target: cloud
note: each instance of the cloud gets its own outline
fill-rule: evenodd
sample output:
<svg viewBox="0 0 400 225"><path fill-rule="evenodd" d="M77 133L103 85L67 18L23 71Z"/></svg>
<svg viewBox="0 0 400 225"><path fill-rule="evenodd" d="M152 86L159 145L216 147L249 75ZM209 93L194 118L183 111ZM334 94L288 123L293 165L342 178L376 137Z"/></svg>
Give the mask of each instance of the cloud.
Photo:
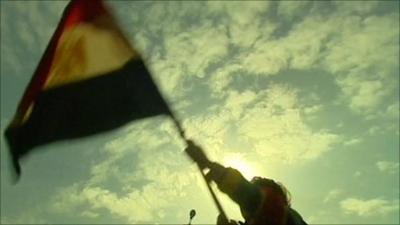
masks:
<svg viewBox="0 0 400 225"><path fill-rule="evenodd" d="M379 170L379 171L390 174L394 174L399 173L399 167L400 163L399 162L385 161L378 161L376 164L376 165Z"/></svg>
<svg viewBox="0 0 400 225"><path fill-rule="evenodd" d="M235 2L231 3L223 2L207 2L208 9L211 14L215 13L218 14L227 14L229 20L234 23L238 23L241 25L248 25L254 22L254 19L259 19L260 14L265 12L270 8L270 3L266 2Z"/></svg>
<svg viewBox="0 0 400 225"><path fill-rule="evenodd" d="M169 3L149 4L149 12L140 17L145 17L148 25L146 31L139 31L137 36L149 42L146 54L150 56L151 66L155 73L160 85L167 95L175 99L183 97L195 86L192 82L208 83L214 97L220 96L231 83L235 73L242 77L254 75L268 77L286 70L297 70L320 69L330 72L333 76L342 93L340 99L350 107L355 113L365 115L375 114L384 104L385 99L394 93L393 76L398 66L398 29L391 29L398 26L398 13L376 15L372 13L378 5L377 1L366 4L359 2L343 3L339 2L331 3L338 9L330 13L322 13L317 3L302 3L288 4L284 2L278 3L278 14L300 18L281 36L276 36L276 32L285 25L279 22L264 19L263 15L270 12L272 3L258 2L208 2L196 4L200 12L194 14L191 10L192 4ZM157 33L162 40L157 41L158 45L151 44L152 34ZM197 22L190 25L178 22L178 19L192 21L195 17ZM307 8L311 8L309 13L305 14ZM191 80L193 76L198 79Z"/></svg>
<svg viewBox="0 0 400 225"><path fill-rule="evenodd" d="M363 174L362 173L361 171L358 171L354 172L353 176L355 177L359 177Z"/></svg>
<svg viewBox="0 0 400 225"><path fill-rule="evenodd" d="M386 130L395 131L393 132L397 135L399 135L400 121L400 110L399 101L396 101L392 104L388 105L386 109L384 109L380 116L385 120L386 120L389 125L386 126Z"/></svg>
<svg viewBox="0 0 400 225"><path fill-rule="evenodd" d="M325 64L330 71L334 73L346 72L350 75L364 75L366 79L374 77L377 78L391 75L392 68L397 64L396 59L398 56L397 50L399 46L396 40L398 34L398 30L392 29L397 23L395 13L383 16L370 16L363 19L359 16L345 17L331 22L337 28L341 30L337 37L330 40L327 44L327 53L325 60ZM375 72L371 74L361 74L371 69ZM383 31L387 35L380 35Z"/></svg>
<svg viewBox="0 0 400 225"><path fill-rule="evenodd" d="M264 159L269 160L293 164L304 162L315 159L331 149L334 144L340 139L339 135L323 130L314 131L305 123L301 111L306 107L299 103L298 96L296 89L285 85L277 85L272 85L265 91L252 92L250 91L240 92L234 91L228 92L224 105L216 108L214 114L207 114L185 121L185 127L187 127L187 133L194 137L199 138L208 148L213 149L216 158L220 154L232 151L239 151L240 147L246 148L246 154L255 155ZM229 138L233 134L237 137L242 137L234 140Z"/></svg>
<svg viewBox="0 0 400 225"><path fill-rule="evenodd" d="M400 108L399 101L397 101L390 105L386 108L385 114L388 119L399 121L400 115Z"/></svg>
<svg viewBox="0 0 400 225"><path fill-rule="evenodd" d="M348 2L342 1L333 1L335 2L331 2L336 6L336 11L341 14L347 15L356 14L354 13L362 14L366 14L370 13L378 6L379 2L380 1L370 1L366 2L362 1L352 1Z"/></svg>
<svg viewBox="0 0 400 225"><path fill-rule="evenodd" d="M100 150L102 154L107 155L107 159L99 162L92 166L91 171L92 176L89 182L95 184L105 181L109 178L113 177L119 180L124 180L129 179L120 171L126 169L127 164L121 164L121 162L127 158L133 158L139 154L143 154L142 149L148 149L152 150L169 141L168 136L164 135L160 135L154 131L152 127L156 121L162 124L165 122L165 118L161 117L141 121L137 121L133 124L127 127L122 131L120 136L106 143L103 149ZM134 170L134 165L132 162L130 169ZM125 166L125 168L121 168L121 166Z"/></svg>
<svg viewBox="0 0 400 225"><path fill-rule="evenodd" d="M194 86L193 82L199 81L203 78L208 75L206 69L210 66L224 59L229 51L229 40L226 25L215 21L214 12L208 7L208 3L202 2L156 2L152 3L133 3L128 11L122 10L121 16L128 17L133 24L125 28L129 31L134 32L132 35L136 45L141 51L160 86L167 96L171 96L174 100L187 94ZM125 3L123 7L127 7Z"/></svg>
<svg viewBox="0 0 400 225"><path fill-rule="evenodd" d="M395 212L399 210L399 203L397 199L397 201L393 201L391 202L384 199L378 198L371 199L367 200L355 198L348 198L340 202L341 209L347 214L352 214L357 215L363 217L367 217L377 215L385 215L389 213Z"/></svg>
<svg viewBox="0 0 400 225"><path fill-rule="evenodd" d="M314 114L320 111L323 107L322 105L312 105L314 106L306 107L305 106L304 112L305 114L310 115Z"/></svg>
<svg viewBox="0 0 400 225"><path fill-rule="evenodd" d="M208 86L212 93L211 93L213 97L220 98L224 97L227 89L230 89L230 85L232 82L234 73L238 73L244 70L245 72L244 67L241 63L233 62L227 62L226 64L216 69L216 70L210 78L209 77Z"/></svg>
<svg viewBox="0 0 400 225"><path fill-rule="evenodd" d="M383 118L387 120L390 125L386 127L386 130L394 131L394 135L395 133L398 137L400 133L400 112L399 101L397 101L390 105L389 105L383 113Z"/></svg>
<svg viewBox="0 0 400 225"><path fill-rule="evenodd" d="M227 26L230 38L229 41L234 45L243 48L248 48L259 38L269 36L275 28L275 26L271 24L266 24L262 19L264 14L269 10L270 6L269 2L256 1L252 2L207 2L208 12L211 16L219 16L224 15L220 22ZM246 30L246 32L242 31Z"/></svg>
<svg viewBox="0 0 400 225"><path fill-rule="evenodd" d="M253 102L257 97L256 93L255 93L251 91L244 91L243 93L239 93L236 91L231 91L233 92L229 92L228 98L226 99L225 106L224 108L232 114L233 119L239 119L242 115L243 112L251 102Z"/></svg>
<svg viewBox="0 0 400 225"><path fill-rule="evenodd" d="M161 203L152 203L146 200L147 196L141 195L137 192L132 192L127 195L120 197L117 194L105 189L98 187L85 187L79 190L76 186L68 192L64 192L61 196L61 200L59 196L55 205L56 209L63 210L76 207L85 203L89 205L85 208L89 208L92 211L90 215L96 214L92 210L104 209L108 210L112 214L119 217L126 218L129 223L134 223L152 220L152 210L153 204L163 204ZM86 212L83 216L87 216Z"/></svg>
<svg viewBox="0 0 400 225"><path fill-rule="evenodd" d="M398 17L398 14L390 14L383 16L370 16L363 19L359 16L346 16L336 22L341 21L341 25L337 24L335 26L340 32L336 38L331 39L327 46L326 56L323 61L323 64L336 78L337 83L343 92L343 97L353 111L360 114L369 114L378 108L386 96L392 95L394 91L393 76L398 66L398 53L399 45L397 40L399 35L398 29L392 29L398 26L398 21L394 18Z"/></svg>
<svg viewBox="0 0 400 225"><path fill-rule="evenodd" d="M82 212L81 215L85 217L91 218L95 218L99 217L99 214L97 213L95 213L91 211L86 210Z"/></svg>
<svg viewBox="0 0 400 225"><path fill-rule="evenodd" d="M363 78L353 77L350 76L338 81L338 83L341 87L345 95L350 98L350 108L358 113L369 112L377 107L385 97L389 94L390 90L385 88L383 82L379 80L367 81L361 79Z"/></svg>
<svg viewBox="0 0 400 225"><path fill-rule="evenodd" d="M118 218L124 219L128 223L143 223L159 221L163 219L163 213L166 209L171 210L176 206L176 199L183 198L186 194L185 187L192 183L198 183L192 178L188 180L188 174L181 172L174 172L166 167L153 165L143 169L143 177L153 180L151 182L141 187L135 187L133 183L130 185L128 181L121 184L125 190L124 192L113 191L103 187L84 184L74 185L63 189L57 196L53 198L53 205L52 209L58 212L73 213L79 208L84 207L85 211L79 213L83 216L91 218L97 218L99 214L105 210L112 215ZM119 171L122 173L128 173L128 171Z"/></svg>
<svg viewBox="0 0 400 225"><path fill-rule="evenodd" d="M325 198L324 198L323 202L326 203L327 203L333 200L338 198L343 192L343 190L341 189L334 189L330 191L329 191Z"/></svg>
<svg viewBox="0 0 400 225"><path fill-rule="evenodd" d="M335 77L336 81L343 93L343 100L349 103L349 107L357 113L366 114L378 109L385 97L393 94L394 89L393 78L395 68L398 68L399 48L398 40L399 30L392 28L398 26L396 18L399 14L391 14L383 16L370 16L364 19L358 16L343 15L339 16L342 12L338 12L322 16L315 13L310 14L302 21L294 25L285 37L263 44L269 53L267 54L262 53L260 57L250 58L249 62L261 57L265 61L272 61L275 66L270 66L266 63L256 63L261 66L258 71L262 73L273 74L285 69L302 69L319 68L331 72ZM353 10L360 9L366 10L374 8L374 4L367 4L371 7L360 7L356 4L351 3ZM270 53L272 60L267 57ZM250 72L256 67L251 67ZM388 35L380 35L384 33Z"/></svg>
<svg viewBox="0 0 400 225"><path fill-rule="evenodd" d="M108 142L100 151L103 157L94 164L91 171L92 175L88 180L79 182L61 190L53 199L52 208L58 212L76 213L74 210L84 207L85 211L79 213L84 217L95 219L105 210L113 216L124 220L128 223L146 223L160 221L165 221L165 210L175 210L177 199L187 196L188 185L196 185L199 181L185 156L176 149L182 149L175 132L171 121L167 121L160 117L152 120L146 120L127 127L122 131L119 137ZM182 166L189 168L182 171Z"/></svg>
<svg viewBox="0 0 400 225"><path fill-rule="evenodd" d="M256 75L267 76L276 75L283 71L293 69L303 70L314 69L320 69L330 72L333 76L342 93L341 99L356 113L366 115L375 113L384 102L385 98L393 95L395 86L393 82L393 77L398 66L399 50L398 37L400 32L392 27L398 27L398 14L390 14L379 16L372 15L365 17L352 15L348 12L358 11L361 15L377 7L375 2L361 7L359 3L342 4L338 3L339 8L350 7L347 11L335 11L334 13L321 15L314 10L302 20L291 27L286 36L276 37L272 35L276 28L272 29L272 34L264 35L255 41L248 41L247 45L252 47L238 53L236 64L241 64L247 75ZM279 4L279 12L285 14L298 10L299 14L304 10L302 4L286 6L284 2ZM271 26L264 21L264 27L276 27L277 23ZM231 71L228 66L226 73L231 73L238 70Z"/></svg>
<svg viewBox="0 0 400 225"><path fill-rule="evenodd" d="M351 138L353 139L346 140L343 144L346 146L350 146L358 144L362 142L362 139L360 138Z"/></svg>
<svg viewBox="0 0 400 225"><path fill-rule="evenodd" d="M275 158L287 163L297 163L304 160L305 161L314 159L330 149L332 145L339 140L339 136L324 130L316 131L311 130L304 121L300 113L301 106L299 104L297 95L294 90L284 86L276 86L271 88L266 92L258 94L260 101L253 107L248 109L239 124L240 135L253 144L256 152L262 156L268 158Z"/></svg>
<svg viewBox="0 0 400 225"><path fill-rule="evenodd" d="M288 32L286 36L271 39L267 37L256 42L252 51L243 55L243 61L248 71L252 73L266 76L275 75L283 70L294 69L304 70L319 67L318 62L323 56L322 51L325 43L330 34L333 30L331 21L324 21L324 19L316 15L311 15L313 16L306 17L300 22L294 25Z"/></svg>
<svg viewBox="0 0 400 225"><path fill-rule="evenodd" d="M3 216L0 218L1 224L47 224L48 222L44 219L38 218L34 215L31 215L26 213L22 213L16 217Z"/></svg>
<svg viewBox="0 0 400 225"><path fill-rule="evenodd" d="M211 23L207 23L189 31L178 34L174 34L172 37L166 38L165 48L167 49L167 58L177 64L187 68L189 75L200 77L205 77L204 70L211 63L221 58L227 54L228 50L228 40L224 28L220 26L215 27ZM187 61L190 57L190 63ZM185 48L185 52L181 50Z"/></svg>
<svg viewBox="0 0 400 225"><path fill-rule="evenodd" d="M132 192L122 197L118 197L116 193L113 193L109 191L98 187L92 188L89 187L82 190L80 196L88 201L92 209L103 208L108 209L112 215L116 215L127 218L130 223L135 223L143 221L148 221L152 219L152 209L156 209L156 205L161 205L165 204L162 199L152 202L150 201L155 199L146 199L149 197L156 197L154 196L147 196L143 193L136 192Z"/></svg>
<svg viewBox="0 0 400 225"><path fill-rule="evenodd" d="M266 42L259 42L255 44L254 48L255 50L249 53L243 57L243 64L246 65L246 70L251 74L255 74L264 76L268 76L275 75L282 70L287 68L288 66L289 51L278 41L270 41Z"/></svg>
<svg viewBox="0 0 400 225"><path fill-rule="evenodd" d="M206 68L213 63L218 62L221 58L225 57L228 52L228 39L225 30L221 25L216 27L210 23L205 23L205 24L190 30L165 36L165 57L156 58L152 59L152 67L159 80L160 78L160 85L167 94L173 94L175 98L183 95L193 88L196 79L200 79L206 76L205 71Z"/></svg>
<svg viewBox="0 0 400 225"><path fill-rule="evenodd" d="M307 10L306 9L310 8L310 2L299 1L293 2L285 1L281 1L278 6L277 13L279 17L285 19L283 20L288 20L290 21L297 16L299 16L305 12Z"/></svg>

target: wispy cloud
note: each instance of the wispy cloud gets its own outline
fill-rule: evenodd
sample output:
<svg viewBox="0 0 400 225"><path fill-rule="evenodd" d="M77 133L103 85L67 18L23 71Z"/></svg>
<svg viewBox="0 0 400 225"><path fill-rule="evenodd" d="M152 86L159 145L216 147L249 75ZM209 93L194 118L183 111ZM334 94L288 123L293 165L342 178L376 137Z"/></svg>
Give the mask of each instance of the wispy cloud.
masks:
<svg viewBox="0 0 400 225"><path fill-rule="evenodd" d="M84 211L80 214L84 217L92 218L96 218L100 216L98 215L100 214L87 210Z"/></svg>
<svg viewBox="0 0 400 225"><path fill-rule="evenodd" d="M391 202L387 200L379 198L369 199L366 200L357 198L348 198L340 202L340 205L343 211L347 214L354 214L363 217L365 217L377 215L384 215L390 213L395 212L399 210L399 204L398 200L396 201L391 201Z"/></svg>
<svg viewBox="0 0 400 225"><path fill-rule="evenodd" d="M277 11L278 15L284 19L284 20L288 20L290 21L296 17L301 15L305 13L305 12L312 7L310 7L311 3L310 2L302 1L291 2L285 1L281 1L283 2L279 2Z"/></svg>
<svg viewBox="0 0 400 225"><path fill-rule="evenodd" d="M343 192L343 190L341 189L332 189L332 190L328 192L328 193L322 202L327 203L333 200L338 198Z"/></svg>
<svg viewBox="0 0 400 225"><path fill-rule="evenodd" d="M265 38L275 27L271 26L265 26L262 15L266 13L269 9L271 4L268 2L228 2L211 2L207 2L208 12L211 16L216 16L227 15L220 22L226 26L228 30L229 36L229 41L235 46L242 48L246 48L251 47L256 40L261 37ZM246 30L246 32L242 31Z"/></svg>
<svg viewBox="0 0 400 225"><path fill-rule="evenodd" d="M232 74L236 73L234 72L240 73L238 72L244 71L244 66L240 63L233 61L231 61L224 65L216 69L216 70L209 80L208 85L211 91L212 96L217 98L221 98L225 96L226 94L226 90L229 89L230 85L232 82L233 78Z"/></svg>
<svg viewBox="0 0 400 225"><path fill-rule="evenodd" d="M400 108L399 101L397 101L387 107L386 110L386 115L389 119L393 119L398 121L400 117L400 110L399 110Z"/></svg>
<svg viewBox="0 0 400 225"><path fill-rule="evenodd" d="M356 13L363 14L361 15L370 13L378 6L379 2L380 1L370 1L366 2L360 1L353 1L349 2L339 1L335 1L331 3L333 3L337 9L338 14L350 15Z"/></svg>
<svg viewBox="0 0 400 225"><path fill-rule="evenodd" d="M49 223L44 219L38 218L33 215L27 214L28 213L24 213L14 217L4 216L1 217L1 224L44 224Z"/></svg>
<svg viewBox="0 0 400 225"><path fill-rule="evenodd" d="M358 144L362 142L362 138L351 138L353 139L346 140L343 144L346 146L352 146Z"/></svg>
<svg viewBox="0 0 400 225"><path fill-rule="evenodd" d="M359 177L363 174L362 173L361 171L358 171L354 172L353 176L355 177Z"/></svg>
<svg viewBox="0 0 400 225"><path fill-rule="evenodd" d="M376 162L376 165L379 170L380 171L385 173L394 174L399 173L399 167L400 163L399 162L387 161L380 161Z"/></svg>

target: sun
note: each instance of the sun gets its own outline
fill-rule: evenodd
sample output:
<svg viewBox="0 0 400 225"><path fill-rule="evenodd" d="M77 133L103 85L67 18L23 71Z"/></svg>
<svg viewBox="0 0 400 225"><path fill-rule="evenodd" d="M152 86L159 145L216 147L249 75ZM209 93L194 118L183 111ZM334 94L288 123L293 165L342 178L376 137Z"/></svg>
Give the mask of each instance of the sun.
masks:
<svg viewBox="0 0 400 225"><path fill-rule="evenodd" d="M250 180L255 176L257 176L257 174L254 168L250 163L243 159L243 157L239 154L234 154L236 155L231 155L224 158L223 163L224 166L229 167L236 169L241 172L244 177L249 180Z"/></svg>

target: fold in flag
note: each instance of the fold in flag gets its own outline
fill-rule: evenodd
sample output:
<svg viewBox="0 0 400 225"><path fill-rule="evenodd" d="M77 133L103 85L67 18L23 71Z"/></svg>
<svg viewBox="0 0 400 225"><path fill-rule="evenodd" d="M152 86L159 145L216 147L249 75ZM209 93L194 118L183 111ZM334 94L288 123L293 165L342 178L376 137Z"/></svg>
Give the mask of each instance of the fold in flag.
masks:
<svg viewBox="0 0 400 225"><path fill-rule="evenodd" d="M14 167L18 175L20 174L19 159L35 147L56 141L77 138L87 136L116 128L132 120L163 114L172 115L139 55L128 42L109 11L100 0L72 0L65 10L61 20L19 104L13 120L6 130L5 134L13 160Z"/></svg>

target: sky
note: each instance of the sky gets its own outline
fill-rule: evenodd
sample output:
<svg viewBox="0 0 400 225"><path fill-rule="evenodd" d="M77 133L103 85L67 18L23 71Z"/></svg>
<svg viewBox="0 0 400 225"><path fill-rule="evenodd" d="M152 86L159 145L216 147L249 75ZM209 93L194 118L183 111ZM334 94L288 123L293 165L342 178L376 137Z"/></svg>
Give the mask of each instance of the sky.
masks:
<svg viewBox="0 0 400 225"><path fill-rule="evenodd" d="M181 122L187 136L203 147L212 160L238 169L248 178L259 176L271 178L284 184L292 194L292 205L309 224L399 224L399 1L304 1L269 1L202 2L188 1L109 1L108 4L130 41L142 55L162 93ZM130 123L116 130L87 138L50 144L31 154L22 161L22 178L16 185L12 184L8 149L2 134L1 142L1 224L29 223L76 224L187 224L191 208L198 212L192 224L215 224L217 210L196 167L183 152L185 146L169 117L159 116ZM3 134L62 14L67 1L1 1L1 130ZM223 193L216 191L229 218L243 220L237 206Z"/></svg>

